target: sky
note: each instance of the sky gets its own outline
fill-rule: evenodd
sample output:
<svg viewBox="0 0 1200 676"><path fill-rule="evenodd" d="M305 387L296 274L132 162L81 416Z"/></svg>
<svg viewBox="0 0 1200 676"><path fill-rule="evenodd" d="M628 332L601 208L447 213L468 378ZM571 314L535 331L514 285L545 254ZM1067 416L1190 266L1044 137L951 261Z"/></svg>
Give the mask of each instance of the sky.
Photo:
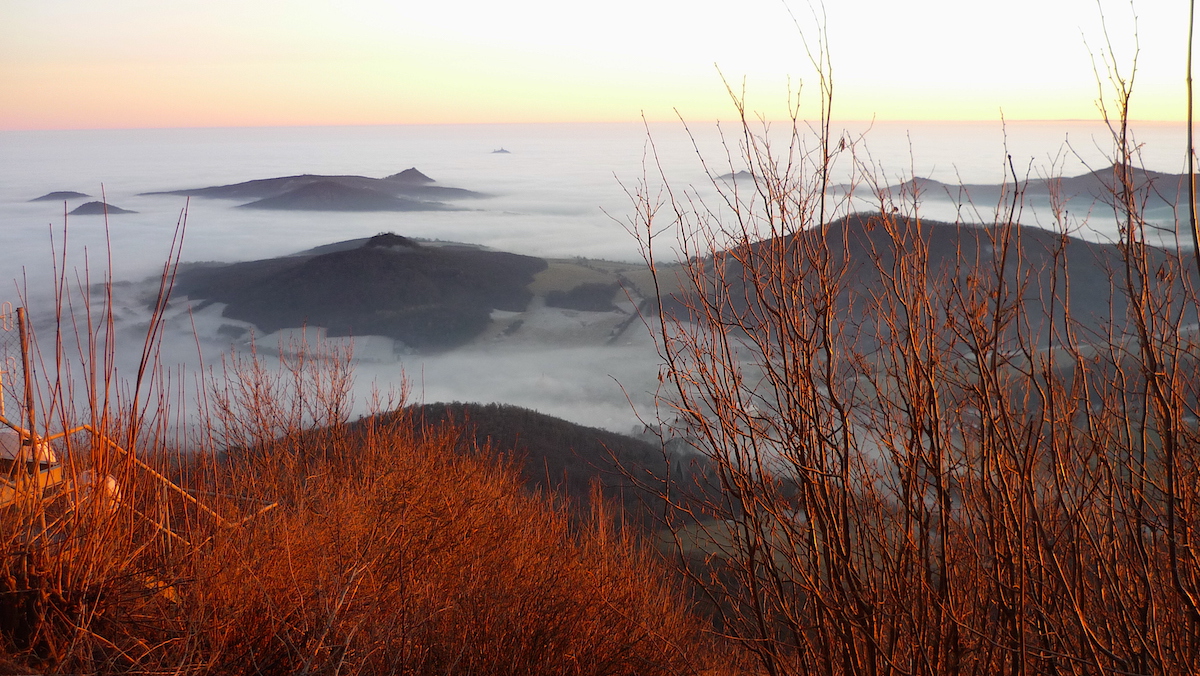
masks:
<svg viewBox="0 0 1200 676"><path fill-rule="evenodd" d="M775 120L786 117L790 91L799 90L803 116L815 114L817 79L804 49L817 43L815 12L805 0L539 0L171 0L0 0L0 130L39 129L543 122L597 122L731 119L734 115L725 82L745 93L749 110ZM1097 65L1103 77L1104 15L1117 64L1127 75L1137 54L1133 118L1147 120L1183 120L1187 15L1185 3L1156 0L1008 0L1004 3L955 0L829 0L823 8L833 72L835 117L845 120L1036 120L1097 118Z"/></svg>

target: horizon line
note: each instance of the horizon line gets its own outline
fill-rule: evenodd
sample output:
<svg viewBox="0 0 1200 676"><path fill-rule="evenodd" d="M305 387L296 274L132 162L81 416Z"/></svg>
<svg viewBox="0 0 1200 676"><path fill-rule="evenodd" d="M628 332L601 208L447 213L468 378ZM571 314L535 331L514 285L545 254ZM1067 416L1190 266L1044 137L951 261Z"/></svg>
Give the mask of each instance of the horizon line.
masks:
<svg viewBox="0 0 1200 676"><path fill-rule="evenodd" d="M323 128L449 126L546 126L593 125L690 124L721 123L740 122L736 119L684 120L673 118L657 120L508 121L488 122L388 122L354 123L233 124L158 126L144 126L16 127L0 128L0 133L72 131L129 131L247 129ZM1103 124L1105 120L1098 118L1066 118L982 119L849 119L835 120L831 124L975 124L1092 123ZM1132 118L1127 121L1131 124L1177 125L1186 126L1186 120L1143 119ZM794 121L788 118L747 121L752 125L769 124L787 124ZM816 121L801 117L798 122Z"/></svg>

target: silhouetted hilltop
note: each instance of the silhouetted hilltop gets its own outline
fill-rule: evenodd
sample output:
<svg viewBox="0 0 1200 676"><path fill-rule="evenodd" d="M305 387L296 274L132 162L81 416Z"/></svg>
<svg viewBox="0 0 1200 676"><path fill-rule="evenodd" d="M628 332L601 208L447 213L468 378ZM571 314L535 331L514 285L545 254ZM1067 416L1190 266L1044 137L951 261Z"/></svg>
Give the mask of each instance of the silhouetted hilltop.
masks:
<svg viewBox="0 0 1200 676"><path fill-rule="evenodd" d="M223 316L253 323L264 332L307 325L326 327L329 335L379 335L392 337L417 350L442 350L465 344L488 327L492 310L523 311L533 296L528 288L535 275L548 266L543 259L464 246L423 246L399 236L388 234L374 237L356 248L226 265L184 265L177 278L175 294L227 304Z"/></svg>
<svg viewBox="0 0 1200 676"><path fill-rule="evenodd" d="M419 248L419 243L412 239L388 232L379 234L368 239L362 246L370 248L390 248L413 249Z"/></svg>
<svg viewBox="0 0 1200 676"><path fill-rule="evenodd" d="M381 211L438 210L448 208L436 200L448 200L482 198L488 195L464 189L432 185L435 181L413 167L381 179L352 175L301 175L261 179L226 185L142 193L146 195L176 195L253 201L242 206L265 209L359 211Z"/></svg>
<svg viewBox="0 0 1200 676"><path fill-rule="evenodd" d="M374 189L356 187L331 180L323 180L305 184L277 195L241 205L240 208L259 209L319 211L405 211L438 210L451 208L442 203L402 198Z"/></svg>
<svg viewBox="0 0 1200 676"><path fill-rule="evenodd" d="M717 178L728 181L750 181L753 179L753 175L748 171L744 170L740 170L735 173L733 172L721 175Z"/></svg>
<svg viewBox="0 0 1200 676"><path fill-rule="evenodd" d="M73 191L54 191L33 199L29 200L30 202L51 201L63 201L90 197L90 195L84 193Z"/></svg>
<svg viewBox="0 0 1200 676"><path fill-rule="evenodd" d="M425 184L436 182L434 180L413 167L391 175L382 180L384 180L404 183Z"/></svg>
<svg viewBox="0 0 1200 676"><path fill-rule="evenodd" d="M102 215L107 213L109 215L137 213L136 211L128 210L98 201L92 201L80 205L68 213L71 215Z"/></svg>

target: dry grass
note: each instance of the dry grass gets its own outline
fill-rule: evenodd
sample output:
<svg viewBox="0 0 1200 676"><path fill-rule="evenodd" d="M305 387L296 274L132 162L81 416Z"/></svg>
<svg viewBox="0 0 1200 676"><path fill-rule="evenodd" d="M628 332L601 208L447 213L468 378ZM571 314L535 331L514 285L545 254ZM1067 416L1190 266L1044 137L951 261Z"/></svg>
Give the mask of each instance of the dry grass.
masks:
<svg viewBox="0 0 1200 676"><path fill-rule="evenodd" d="M295 448L325 456L296 463L303 476L284 469L295 462L292 449L279 447L235 461L241 472L269 483L281 478L293 485L281 510L215 541L182 603L208 619L202 653L215 656L213 667L222 673L288 673L345 668L349 673L675 673L687 670L687 658L674 644L694 636L676 595L658 569L598 515L588 529L571 533L561 508L523 493L515 471L478 455L458 456L455 429L416 443L405 424L381 428L371 425L352 433L304 435ZM269 480L261 476L264 466L273 468Z"/></svg>
<svg viewBox="0 0 1200 676"><path fill-rule="evenodd" d="M516 468L499 462L488 448L464 454L459 429L424 430L419 440L401 417L346 425L349 355L297 351L278 367L268 367L253 356L229 360L205 390L209 414L203 431L178 454L163 394L150 409L94 397L84 419L97 424L56 441L69 481L0 510L0 669L18 673L423 674L679 674L699 671L699 627L689 615L678 582L602 509L585 526L569 520L565 506L549 496L533 496L523 488ZM38 429L71 428L71 408L50 398ZM83 478L86 471L118 482L119 496L90 488Z"/></svg>

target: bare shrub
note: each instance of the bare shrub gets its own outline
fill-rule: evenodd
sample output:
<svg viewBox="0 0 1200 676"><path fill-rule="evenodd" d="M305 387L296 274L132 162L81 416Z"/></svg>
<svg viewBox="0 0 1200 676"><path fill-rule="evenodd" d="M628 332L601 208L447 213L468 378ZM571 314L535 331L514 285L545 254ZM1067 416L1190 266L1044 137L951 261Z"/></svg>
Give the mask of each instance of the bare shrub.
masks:
<svg viewBox="0 0 1200 676"><path fill-rule="evenodd" d="M718 632L733 638L769 674L1189 673L1200 661L1200 567L1195 540L1200 522L1200 442L1196 408L1200 389L1193 255L1148 246L1141 206L1149 189L1133 180L1137 157L1126 123L1130 88L1114 69L1119 112L1113 123L1112 205L1122 229L1119 245L1090 247L1071 237L1066 221L1049 231L1020 226L1022 179L1011 166L1007 196L988 225L927 223L915 209L918 195L893 194L866 171L857 174L874 192L878 211L852 215L829 185L833 161L854 159L855 143L829 138L827 87L814 139L797 116L783 148L744 115L730 172L746 166L753 182L731 185L714 178L717 202L707 204L695 194L636 192L635 229L661 288L680 286L684 292L661 304L659 344L669 391L659 416L715 465L719 495L700 486L670 485L663 491L689 519L667 520L681 568L706 597ZM681 266L675 280L657 238L672 231Z"/></svg>

